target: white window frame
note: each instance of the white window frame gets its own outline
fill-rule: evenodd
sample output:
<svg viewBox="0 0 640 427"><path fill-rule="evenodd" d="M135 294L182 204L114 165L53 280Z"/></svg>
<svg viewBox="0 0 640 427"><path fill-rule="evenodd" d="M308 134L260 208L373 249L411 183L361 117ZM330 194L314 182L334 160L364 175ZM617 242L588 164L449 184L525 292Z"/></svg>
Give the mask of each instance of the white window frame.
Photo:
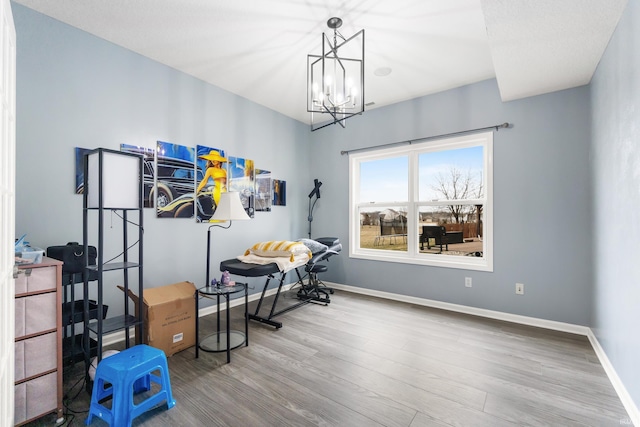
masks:
<svg viewBox="0 0 640 427"><path fill-rule="evenodd" d="M404 263L481 271L493 272L493 131L445 139L433 140L371 151L349 153L349 174L350 178L349 203L350 210L349 227L350 242L349 247L349 257L354 258L390 262ZM483 204L483 257L452 255L446 255L446 251L441 254L427 254L419 252L419 246L417 212L421 206L441 205L442 202L419 201L418 192L419 169L418 164L420 154L431 152L471 147L483 146L483 172L484 198L477 200L465 200L464 204ZM362 201L358 200L360 188L360 163L400 156L409 156L409 175L408 179L409 201L379 202ZM407 252L377 249L360 248L360 208L373 206L388 207L407 207Z"/></svg>

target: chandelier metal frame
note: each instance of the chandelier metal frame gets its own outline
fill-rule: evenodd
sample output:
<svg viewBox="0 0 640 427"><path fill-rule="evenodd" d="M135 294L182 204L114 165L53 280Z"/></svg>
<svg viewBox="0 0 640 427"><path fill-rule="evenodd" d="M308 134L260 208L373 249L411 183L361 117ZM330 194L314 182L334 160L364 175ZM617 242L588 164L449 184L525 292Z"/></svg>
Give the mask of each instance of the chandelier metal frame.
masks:
<svg viewBox="0 0 640 427"><path fill-rule="evenodd" d="M365 47L364 28L346 39L338 30L342 24L342 19L333 16L327 22L328 27L333 30L332 36L322 33L322 55L311 54L307 55L307 111L311 113L311 132L337 123L345 128L345 119L364 113L364 67Z"/></svg>

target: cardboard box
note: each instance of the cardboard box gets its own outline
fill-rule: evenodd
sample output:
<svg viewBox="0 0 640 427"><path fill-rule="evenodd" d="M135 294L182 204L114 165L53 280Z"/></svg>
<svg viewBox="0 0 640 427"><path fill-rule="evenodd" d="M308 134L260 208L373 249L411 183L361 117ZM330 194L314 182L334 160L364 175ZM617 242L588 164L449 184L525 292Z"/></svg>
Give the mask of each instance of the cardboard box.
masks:
<svg viewBox="0 0 640 427"><path fill-rule="evenodd" d="M144 322L143 343L163 350L167 357L195 345L196 340L195 333L196 314L195 307L195 299L196 287L192 282L182 282L154 288L145 288L143 294L144 306L143 310ZM137 296L129 289L129 296L136 305L136 313L139 301ZM117 286L122 290L122 286Z"/></svg>

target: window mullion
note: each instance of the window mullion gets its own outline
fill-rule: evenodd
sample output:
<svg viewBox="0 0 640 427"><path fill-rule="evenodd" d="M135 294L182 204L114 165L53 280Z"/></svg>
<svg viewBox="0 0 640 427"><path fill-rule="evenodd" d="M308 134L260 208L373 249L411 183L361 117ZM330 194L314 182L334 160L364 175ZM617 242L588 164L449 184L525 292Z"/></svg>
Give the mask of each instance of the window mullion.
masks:
<svg viewBox="0 0 640 427"><path fill-rule="evenodd" d="M419 168L418 161L419 157L416 151L409 153L408 184L407 222L407 248L410 256L415 256L417 253L417 249L418 245L417 240L418 233L417 228L418 219L417 210L418 190Z"/></svg>

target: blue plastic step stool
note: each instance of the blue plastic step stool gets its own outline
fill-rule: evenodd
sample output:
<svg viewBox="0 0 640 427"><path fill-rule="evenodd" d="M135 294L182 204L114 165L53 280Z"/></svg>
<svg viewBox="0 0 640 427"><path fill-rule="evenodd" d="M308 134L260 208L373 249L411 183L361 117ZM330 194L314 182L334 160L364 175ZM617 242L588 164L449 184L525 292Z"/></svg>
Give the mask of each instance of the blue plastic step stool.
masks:
<svg viewBox="0 0 640 427"><path fill-rule="evenodd" d="M166 355L162 350L142 344L127 349L104 359L98 364L95 376L89 413L86 422L87 426L91 423L93 416L97 416L112 426L130 426L134 418L153 408L163 401L167 402L168 409L172 408L176 403L172 395ZM151 382L161 385L159 391L138 404L134 404L134 394L151 390ZM98 402L111 396L111 409L107 408ZM155 375L156 370L160 372L160 376Z"/></svg>

